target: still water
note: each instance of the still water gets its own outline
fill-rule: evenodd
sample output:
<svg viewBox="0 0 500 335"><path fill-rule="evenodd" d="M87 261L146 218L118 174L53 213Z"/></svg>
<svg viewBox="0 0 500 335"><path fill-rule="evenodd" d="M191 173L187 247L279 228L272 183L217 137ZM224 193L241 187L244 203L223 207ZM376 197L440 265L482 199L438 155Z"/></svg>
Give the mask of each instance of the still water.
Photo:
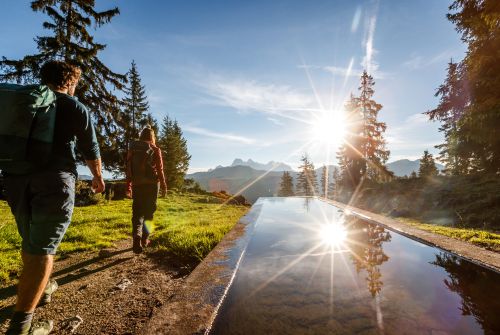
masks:
<svg viewBox="0 0 500 335"><path fill-rule="evenodd" d="M437 248L431 247L345 213L333 205L312 198L261 198L257 204L262 210L253 223L251 237L233 281L221 306L210 333L215 334L455 334L500 334L500 274L474 264Z"/></svg>

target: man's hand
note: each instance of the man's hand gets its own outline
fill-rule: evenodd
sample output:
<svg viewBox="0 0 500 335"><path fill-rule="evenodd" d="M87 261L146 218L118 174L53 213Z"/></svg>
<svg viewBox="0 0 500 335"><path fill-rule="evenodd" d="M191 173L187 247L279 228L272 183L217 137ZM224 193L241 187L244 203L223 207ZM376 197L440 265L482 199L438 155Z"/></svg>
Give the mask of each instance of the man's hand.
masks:
<svg viewBox="0 0 500 335"><path fill-rule="evenodd" d="M105 188L104 180L103 180L101 172L102 171L101 164L101 159L99 158L95 160L86 160L87 165L89 168L93 176L94 176L92 182L92 188L91 188L94 193L100 193L104 192Z"/></svg>
<svg viewBox="0 0 500 335"><path fill-rule="evenodd" d="M95 193L100 193L104 192L105 188L105 184L103 179L102 176L94 176L92 182L92 191Z"/></svg>

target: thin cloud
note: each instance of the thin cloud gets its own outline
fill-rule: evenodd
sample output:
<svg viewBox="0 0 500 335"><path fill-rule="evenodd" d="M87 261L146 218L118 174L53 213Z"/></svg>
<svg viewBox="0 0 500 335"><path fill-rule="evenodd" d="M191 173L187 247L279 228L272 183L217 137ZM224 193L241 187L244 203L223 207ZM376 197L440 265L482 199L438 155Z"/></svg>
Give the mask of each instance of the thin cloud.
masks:
<svg viewBox="0 0 500 335"><path fill-rule="evenodd" d="M275 124L279 126L284 126L284 123L277 119L272 117L268 117L267 119Z"/></svg>
<svg viewBox="0 0 500 335"><path fill-rule="evenodd" d="M283 86L272 84L265 84L250 80L230 80L220 77L213 76L210 79L197 82L211 99L206 102L229 107L240 111L261 112L273 117L281 117L301 121L307 120L309 113L319 110L315 105L314 98L310 95L299 92L287 86Z"/></svg>
<svg viewBox="0 0 500 335"><path fill-rule="evenodd" d="M325 66L305 65L299 65L299 68L305 68L325 71L335 76L342 77L346 80L350 78L360 78L364 70L360 68L354 68L354 59L353 57L347 67L342 67L330 65ZM368 73L376 79L383 79L388 77L390 73L379 71L378 70L374 73ZM344 84L345 87L345 81Z"/></svg>
<svg viewBox="0 0 500 335"><path fill-rule="evenodd" d="M427 117L427 116L421 113L417 113L409 116L400 124L397 126L392 126L388 125L385 137L387 142L388 147L391 151L422 152L427 149L432 148L442 142L441 136L437 133L438 124L430 122Z"/></svg>
<svg viewBox="0 0 500 335"><path fill-rule="evenodd" d="M228 133L221 133L198 127L190 126L185 126L184 129L187 132L208 137L236 142L239 142L245 144L255 144L257 141L254 139L241 136Z"/></svg>
<svg viewBox="0 0 500 335"><path fill-rule="evenodd" d="M446 50L441 52L440 52L433 56L427 59L420 55L413 54L407 61L403 62L402 66L411 70L419 70L433 65L442 63L450 61L453 58L454 52L450 50Z"/></svg>
<svg viewBox="0 0 500 335"><path fill-rule="evenodd" d="M362 11L360 6L358 6L353 17L353 19L351 25L351 32L354 33L356 32L359 26L360 21L361 17Z"/></svg>
<svg viewBox="0 0 500 335"><path fill-rule="evenodd" d="M352 69L352 66L349 66L346 68L334 66L327 66L323 67L323 69L328 72L334 75L345 77L360 77L362 73L362 69Z"/></svg>
<svg viewBox="0 0 500 335"><path fill-rule="evenodd" d="M379 68L379 64L375 60L375 55L378 53L374 46L374 39L377 21L378 1L377 1L371 10L366 12L365 17L365 31L363 40L362 45L365 50L365 54L362 60L361 65L368 73L375 76Z"/></svg>
<svg viewBox="0 0 500 335"><path fill-rule="evenodd" d="M429 117L422 113L417 113L411 115L406 118L405 123L409 125L422 124L429 122Z"/></svg>
<svg viewBox="0 0 500 335"><path fill-rule="evenodd" d="M378 52L374 47L374 37L376 25L376 16L373 16L369 18L368 17L367 22L366 37L364 43L365 51L365 55L361 63L364 69L369 73L375 73L379 67L378 63L374 59L374 55Z"/></svg>

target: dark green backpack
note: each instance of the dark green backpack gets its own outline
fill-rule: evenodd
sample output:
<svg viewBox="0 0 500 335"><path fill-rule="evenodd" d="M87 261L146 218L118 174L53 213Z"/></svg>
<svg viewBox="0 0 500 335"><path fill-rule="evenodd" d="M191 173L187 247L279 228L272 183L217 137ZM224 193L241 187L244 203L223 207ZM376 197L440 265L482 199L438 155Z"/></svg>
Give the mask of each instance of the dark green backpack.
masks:
<svg viewBox="0 0 500 335"><path fill-rule="evenodd" d="M0 84L0 170L9 174L27 174L35 171L47 163L52 149L56 111L56 95L46 85L29 85L25 86L12 84Z"/></svg>

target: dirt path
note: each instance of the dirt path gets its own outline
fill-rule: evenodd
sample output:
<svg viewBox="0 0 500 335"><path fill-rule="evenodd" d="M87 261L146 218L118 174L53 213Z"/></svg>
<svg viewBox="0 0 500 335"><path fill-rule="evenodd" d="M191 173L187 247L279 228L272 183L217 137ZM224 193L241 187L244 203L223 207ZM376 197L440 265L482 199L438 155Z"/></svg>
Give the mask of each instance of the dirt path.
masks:
<svg viewBox="0 0 500 335"><path fill-rule="evenodd" d="M170 255L162 254L148 254L134 255L130 248L130 241L122 241L114 249L105 249L98 252L78 253L56 263L53 277L58 281L59 288L54 295L51 303L36 310L35 319L50 319L54 321L54 334L69 334L69 330L63 329L66 320L77 315L84 319L73 334L138 334L155 311L174 297L178 289L195 266L192 262L184 261ZM0 333L4 333L7 327L7 320L10 316L15 299L15 286L0 287ZM116 287L121 283L124 289Z"/></svg>

